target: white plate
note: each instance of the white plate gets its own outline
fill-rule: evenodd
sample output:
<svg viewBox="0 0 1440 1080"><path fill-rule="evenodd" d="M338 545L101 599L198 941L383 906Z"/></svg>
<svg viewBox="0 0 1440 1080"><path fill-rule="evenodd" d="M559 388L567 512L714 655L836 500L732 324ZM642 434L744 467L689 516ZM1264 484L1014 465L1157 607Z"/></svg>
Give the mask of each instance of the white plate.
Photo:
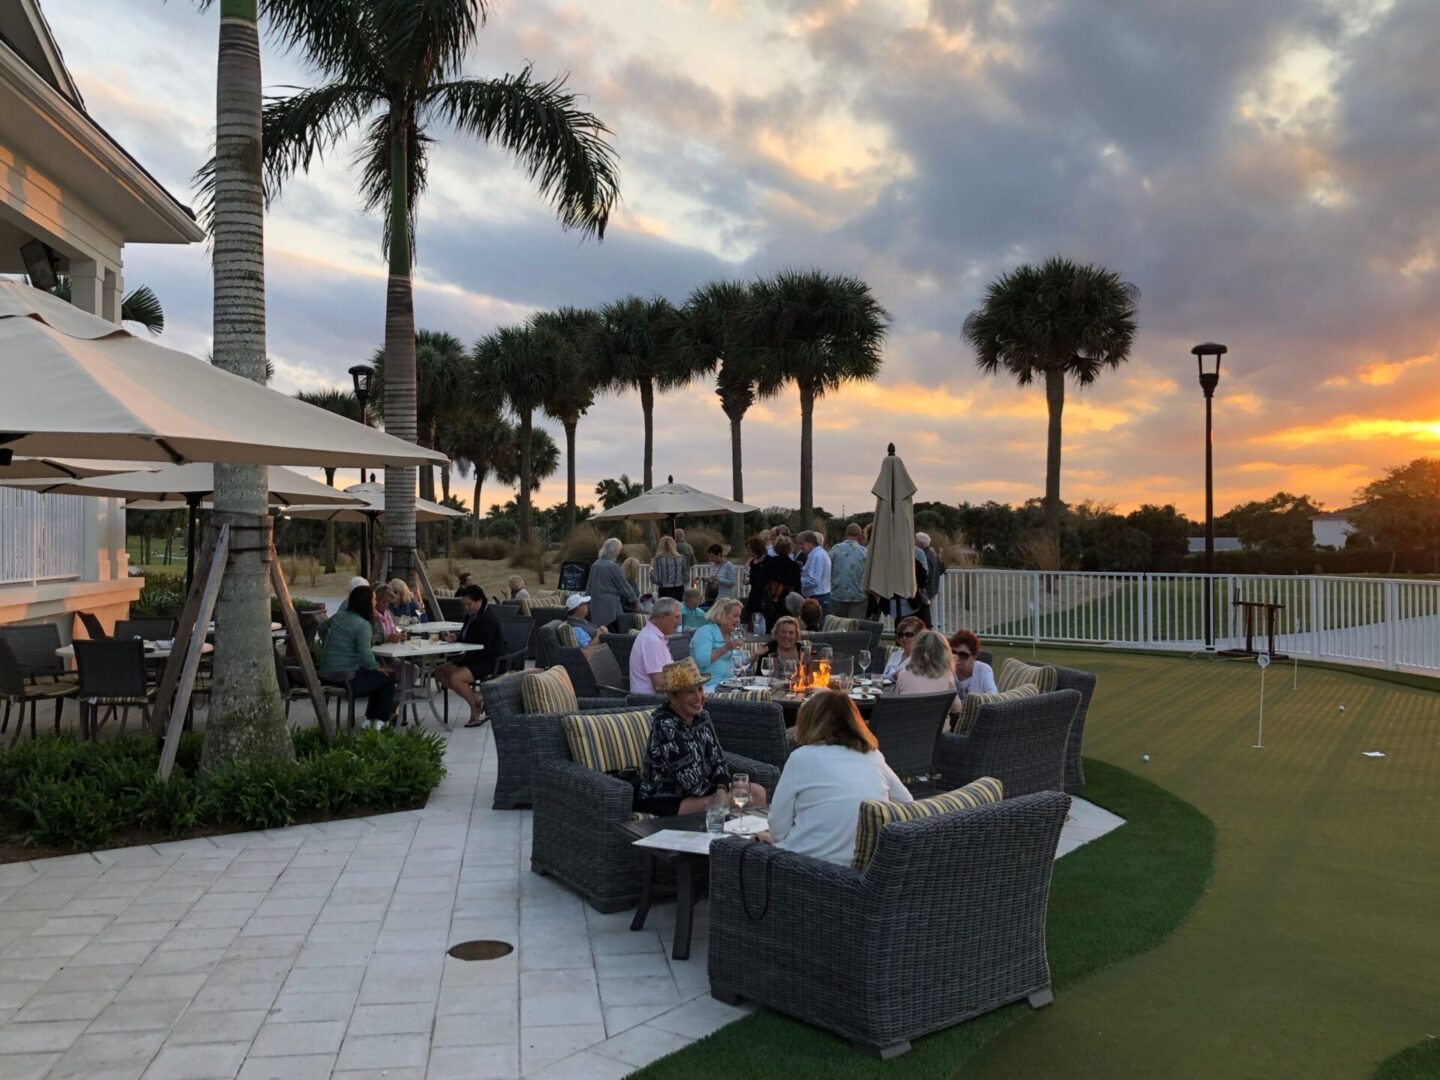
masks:
<svg viewBox="0 0 1440 1080"><path fill-rule="evenodd" d="M766 819L756 816L746 816L748 817L727 820L724 827L726 834L745 836L752 836L764 831L767 827Z"/></svg>

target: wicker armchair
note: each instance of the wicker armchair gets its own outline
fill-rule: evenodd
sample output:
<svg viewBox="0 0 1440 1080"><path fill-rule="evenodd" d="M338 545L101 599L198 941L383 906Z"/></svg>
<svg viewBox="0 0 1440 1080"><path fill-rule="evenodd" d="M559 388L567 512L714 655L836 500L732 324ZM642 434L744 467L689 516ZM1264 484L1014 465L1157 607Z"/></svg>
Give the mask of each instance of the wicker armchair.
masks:
<svg viewBox="0 0 1440 1080"><path fill-rule="evenodd" d="M541 606L531 603L529 614L532 624L532 634L530 640L530 646L526 656L539 660L539 632L540 628L551 622L564 622L568 616L568 610L562 606Z"/></svg>
<svg viewBox="0 0 1440 1080"><path fill-rule="evenodd" d="M1095 690L1097 676L1093 673L1051 664L1058 674L1057 690L1074 690L1080 694L1081 699L1072 723L1066 747L1066 760L1064 789L1068 794L1079 795L1084 791L1085 781L1082 759L1084 731L1089 707ZM1026 661L1034 666L1045 666L1039 662Z"/></svg>
<svg viewBox="0 0 1440 1080"><path fill-rule="evenodd" d="M982 705L969 732L963 735L941 734L935 761L947 787L956 787L982 776L992 776L1002 781L1007 798L1039 791L1062 791L1065 780L1065 754L1072 722L1082 699L1076 690L1064 690L1016 700Z"/></svg>
<svg viewBox="0 0 1440 1080"><path fill-rule="evenodd" d="M466 616L462 598L451 596L447 597L437 596L436 599L443 621L462 622Z"/></svg>
<svg viewBox="0 0 1440 1080"><path fill-rule="evenodd" d="M954 693L919 695L885 695L875 700L868 725L876 737L887 764L903 779L935 773L938 738L947 719Z"/></svg>
<svg viewBox="0 0 1440 1080"><path fill-rule="evenodd" d="M172 640L175 634L176 620L169 618L133 618L115 622L115 630L112 637L118 640L131 640L138 637L146 641Z"/></svg>
<svg viewBox="0 0 1440 1080"><path fill-rule="evenodd" d="M605 643L614 654L620 670L624 676L624 682L620 685L628 686L629 663L638 632L632 631L627 633L619 634L612 633L605 635Z"/></svg>
<svg viewBox="0 0 1440 1080"><path fill-rule="evenodd" d="M706 696L705 707L710 716L722 749L782 769L793 747L788 737L783 708L774 702L744 700L711 694ZM625 697L626 705L652 709L665 702L661 695L632 693Z"/></svg>
<svg viewBox="0 0 1440 1080"><path fill-rule="evenodd" d="M94 738L102 721L100 709L107 707L106 719L120 709L120 731L123 735L130 708L137 706L141 708L144 721L143 729L148 729L153 692L147 684L144 650L142 641L117 639L103 641L76 641L74 645L79 677L77 694L81 705L80 728L83 738Z"/></svg>
<svg viewBox="0 0 1440 1080"><path fill-rule="evenodd" d="M744 998L836 1033L866 1051L887 1059L909 1051L910 1041L1022 999L1039 1008L1052 1000L1045 936L1046 909L1057 843L1070 799L1048 791L930 818L885 825L869 868L862 872L766 845L726 839L711 846L708 965L712 995L731 1004Z"/></svg>
<svg viewBox="0 0 1440 1080"><path fill-rule="evenodd" d="M871 636L868 631L860 630L858 631L830 632L808 632L803 635L803 640L813 643L817 648L821 645L830 645L836 656L857 656L860 651L869 649Z"/></svg>
<svg viewBox="0 0 1440 1080"><path fill-rule="evenodd" d="M492 730L496 749L497 777L492 803L492 809L515 809L531 804L530 748L529 743L532 724L543 717L525 713L521 692L521 680L530 676L522 672L514 672L483 682L478 687ZM582 697L578 700L582 711L601 711L616 708L616 699Z"/></svg>
<svg viewBox="0 0 1440 1080"><path fill-rule="evenodd" d="M533 812L531 869L538 874L552 875L581 894L592 907L603 913L624 910L637 902L644 859L616 827L632 817L633 787L624 780L585 768L571 759L560 716L529 716ZM780 776L778 768L727 752L726 760L735 771L745 771L771 793Z"/></svg>

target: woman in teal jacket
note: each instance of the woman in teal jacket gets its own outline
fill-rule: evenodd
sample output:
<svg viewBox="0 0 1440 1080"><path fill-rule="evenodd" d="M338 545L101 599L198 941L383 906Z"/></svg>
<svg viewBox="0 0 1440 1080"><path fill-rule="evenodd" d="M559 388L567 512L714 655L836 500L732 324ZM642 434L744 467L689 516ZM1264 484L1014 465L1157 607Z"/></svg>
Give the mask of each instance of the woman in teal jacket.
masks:
<svg viewBox="0 0 1440 1080"><path fill-rule="evenodd" d="M337 613L329 622L319 667L320 676L330 681L347 683L355 696L367 698L366 714L367 726L373 723L381 726L391 720L396 686L393 676L380 669L372 648L372 622L374 614L374 593L369 585L357 587L350 592L345 609Z"/></svg>

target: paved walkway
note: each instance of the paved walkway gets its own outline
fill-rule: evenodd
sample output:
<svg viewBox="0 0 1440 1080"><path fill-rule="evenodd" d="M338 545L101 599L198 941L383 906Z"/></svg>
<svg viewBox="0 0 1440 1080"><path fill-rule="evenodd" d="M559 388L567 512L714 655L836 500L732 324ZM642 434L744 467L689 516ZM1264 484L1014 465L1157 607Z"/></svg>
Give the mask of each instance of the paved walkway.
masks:
<svg viewBox="0 0 1440 1080"><path fill-rule="evenodd" d="M609 1080L682 1047L745 1014L709 998L705 964L706 910L699 907L690 961L668 960L674 905L657 905L644 932L629 932L630 912L599 916L563 887L528 871L530 813L489 810L494 778L493 745L488 728L454 733L446 756L449 775L422 811L0 866L0 1078L150 1079L343 1077ZM1121 824L1114 816L1077 800L1060 854ZM464 962L445 955L450 944L481 937L515 943L516 952L497 961Z"/></svg>

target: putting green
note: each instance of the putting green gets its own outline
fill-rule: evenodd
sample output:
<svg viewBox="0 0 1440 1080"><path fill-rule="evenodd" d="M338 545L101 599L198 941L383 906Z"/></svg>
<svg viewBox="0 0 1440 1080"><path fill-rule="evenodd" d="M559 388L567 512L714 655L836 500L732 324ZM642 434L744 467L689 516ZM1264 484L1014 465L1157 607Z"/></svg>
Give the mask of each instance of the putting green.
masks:
<svg viewBox="0 0 1440 1080"><path fill-rule="evenodd" d="M1294 690L1290 666L1276 663L1268 671L1263 749L1254 749L1260 673L1254 662L1218 662L1043 649L1042 657L1099 673L1099 683L1086 738L1086 755L1133 769L1200 809L1218 829L1217 863L1209 889L1187 921L1161 946L1057 993L1055 1006L1026 1017L994 1038L961 1074L994 1080L1063 1074L1071 1078L1369 1077L1389 1055L1435 1031L1440 982L1440 693L1326 669L1302 668Z"/></svg>

